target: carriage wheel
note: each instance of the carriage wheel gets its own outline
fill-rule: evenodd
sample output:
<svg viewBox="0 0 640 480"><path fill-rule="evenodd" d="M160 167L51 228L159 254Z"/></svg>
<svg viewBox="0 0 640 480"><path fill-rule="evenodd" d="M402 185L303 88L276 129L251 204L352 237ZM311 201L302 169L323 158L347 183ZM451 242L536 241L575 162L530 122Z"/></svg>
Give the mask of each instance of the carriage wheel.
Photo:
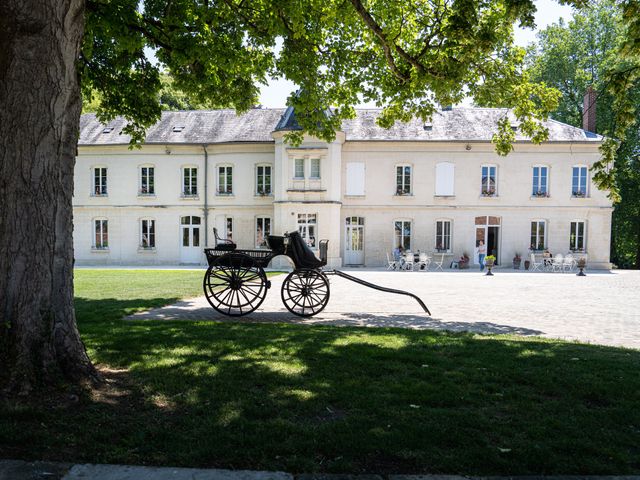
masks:
<svg viewBox="0 0 640 480"><path fill-rule="evenodd" d="M326 306L330 298L329 282L327 278L321 271L313 269L296 269L287 276L282 286L281 293L282 300L286 308L293 314L303 317L310 317L322 311Z"/></svg>
<svg viewBox="0 0 640 480"><path fill-rule="evenodd" d="M240 253L231 253L215 259L206 272L203 284L205 296L212 307L220 313L231 316L242 316L250 313L260 306L266 296L268 285L267 279L263 269L255 264L254 260L247 255Z"/></svg>

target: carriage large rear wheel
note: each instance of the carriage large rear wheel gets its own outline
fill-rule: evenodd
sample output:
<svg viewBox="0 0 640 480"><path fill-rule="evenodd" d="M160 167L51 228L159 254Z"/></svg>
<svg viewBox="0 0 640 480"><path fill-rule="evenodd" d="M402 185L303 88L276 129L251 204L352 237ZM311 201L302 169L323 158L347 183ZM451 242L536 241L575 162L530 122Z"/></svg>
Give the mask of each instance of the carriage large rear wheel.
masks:
<svg viewBox="0 0 640 480"><path fill-rule="evenodd" d="M326 306L330 298L329 282L325 274L318 270L312 269L296 269L287 276L283 283L281 290L281 298L286 308L293 314L303 317L309 317L320 313Z"/></svg>
<svg viewBox="0 0 640 480"><path fill-rule="evenodd" d="M249 256L241 253L229 253L215 259L208 268L203 283L204 293L211 306L220 313L231 316L242 316L252 312L259 307L264 300L269 286L264 270Z"/></svg>

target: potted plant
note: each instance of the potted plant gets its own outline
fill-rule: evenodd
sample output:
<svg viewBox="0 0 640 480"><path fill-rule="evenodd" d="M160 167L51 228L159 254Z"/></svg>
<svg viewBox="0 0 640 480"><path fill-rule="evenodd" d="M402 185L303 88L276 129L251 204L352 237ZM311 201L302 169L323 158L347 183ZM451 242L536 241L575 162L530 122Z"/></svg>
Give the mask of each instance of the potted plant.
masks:
<svg viewBox="0 0 640 480"><path fill-rule="evenodd" d="M579 270L579 273L578 271L577 276L586 276L586 274L584 272L584 268L586 268L586 259L583 257L582 257L578 259L576 264Z"/></svg>
<svg viewBox="0 0 640 480"><path fill-rule="evenodd" d="M487 271L486 275L489 276L493 276L492 269L494 265L496 258L494 255L489 255L485 257L485 261L484 261L486 268L487 266Z"/></svg>
<svg viewBox="0 0 640 480"><path fill-rule="evenodd" d="M513 260L513 268L516 269L520 269L521 264L522 260L520 254L521 253L516 252L514 257Z"/></svg>

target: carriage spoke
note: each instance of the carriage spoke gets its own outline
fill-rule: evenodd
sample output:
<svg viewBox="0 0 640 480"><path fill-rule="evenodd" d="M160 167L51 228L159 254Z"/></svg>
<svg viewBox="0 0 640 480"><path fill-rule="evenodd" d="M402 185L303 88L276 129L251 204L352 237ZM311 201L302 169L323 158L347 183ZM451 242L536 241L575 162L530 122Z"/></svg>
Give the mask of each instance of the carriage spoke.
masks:
<svg viewBox="0 0 640 480"><path fill-rule="evenodd" d="M247 303L244 305L249 305L249 307L252 303L252 301L248 298L243 289L239 289L241 290L238 290L242 295L245 299Z"/></svg>

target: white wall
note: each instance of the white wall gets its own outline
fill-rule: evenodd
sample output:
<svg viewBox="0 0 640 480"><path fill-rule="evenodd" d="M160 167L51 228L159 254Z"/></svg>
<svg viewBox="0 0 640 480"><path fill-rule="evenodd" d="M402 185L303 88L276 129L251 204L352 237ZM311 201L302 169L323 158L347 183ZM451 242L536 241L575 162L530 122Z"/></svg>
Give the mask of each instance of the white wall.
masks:
<svg viewBox="0 0 640 480"><path fill-rule="evenodd" d="M548 231L547 241L550 251L564 253L568 250L570 221L577 219L586 219L587 236L586 244L591 266L607 267L609 260L611 205L605 194L590 186L588 198L571 198L571 177L573 164L592 165L599 157L598 144L547 144L540 146L519 143L508 157L498 157L490 144L470 143L471 150L458 143L378 142L345 142L341 133L331 145L308 137L299 148L283 144L282 134L275 133L275 143L208 145L208 193L205 203L204 186L204 151L202 146L145 146L139 150L128 150L127 146L102 146L80 147L76 164L74 205L76 258L79 264L115 263L126 264L175 264L180 262L180 217L186 215L201 216L204 224L206 203L209 244L213 245L212 230L218 219L230 216L234 219L234 239L241 248L254 248L256 216L270 216L273 234L296 230L297 213L318 213L318 237L330 239L329 257L330 265L341 265L345 244L345 219L348 215L365 217L365 266L381 266L393 247L393 220L404 218L412 220L414 249L433 251L436 219L451 219L453 254L458 256L465 252L472 253L475 237L474 217L482 215L501 216L501 261L507 264L515 252L526 255L529 242L530 222L535 219L546 219ZM303 155L321 159L321 180L298 185L293 178L293 159ZM452 164L455 170L454 196L435 196L435 166L443 161ZM346 196L346 169L349 162L362 162L365 168L364 196ZM110 246L108 253L92 251L92 220L97 217L108 218ZM531 198L532 166L541 164L549 165L549 198ZM494 199L480 196L481 166L486 163L498 165L498 194ZM156 219L156 251L150 252L139 250L139 219L143 217ZM400 163L412 164L412 196L395 196L395 166ZM156 195L151 198L138 196L139 168L142 164L155 166ZM188 165L198 166L198 198L186 199L181 196L182 177L181 168ZM272 196L256 195L256 167L259 163L272 165ZM106 166L108 170L108 197L91 196L94 166ZM216 191L219 165L233 165L233 195L218 195Z"/></svg>

